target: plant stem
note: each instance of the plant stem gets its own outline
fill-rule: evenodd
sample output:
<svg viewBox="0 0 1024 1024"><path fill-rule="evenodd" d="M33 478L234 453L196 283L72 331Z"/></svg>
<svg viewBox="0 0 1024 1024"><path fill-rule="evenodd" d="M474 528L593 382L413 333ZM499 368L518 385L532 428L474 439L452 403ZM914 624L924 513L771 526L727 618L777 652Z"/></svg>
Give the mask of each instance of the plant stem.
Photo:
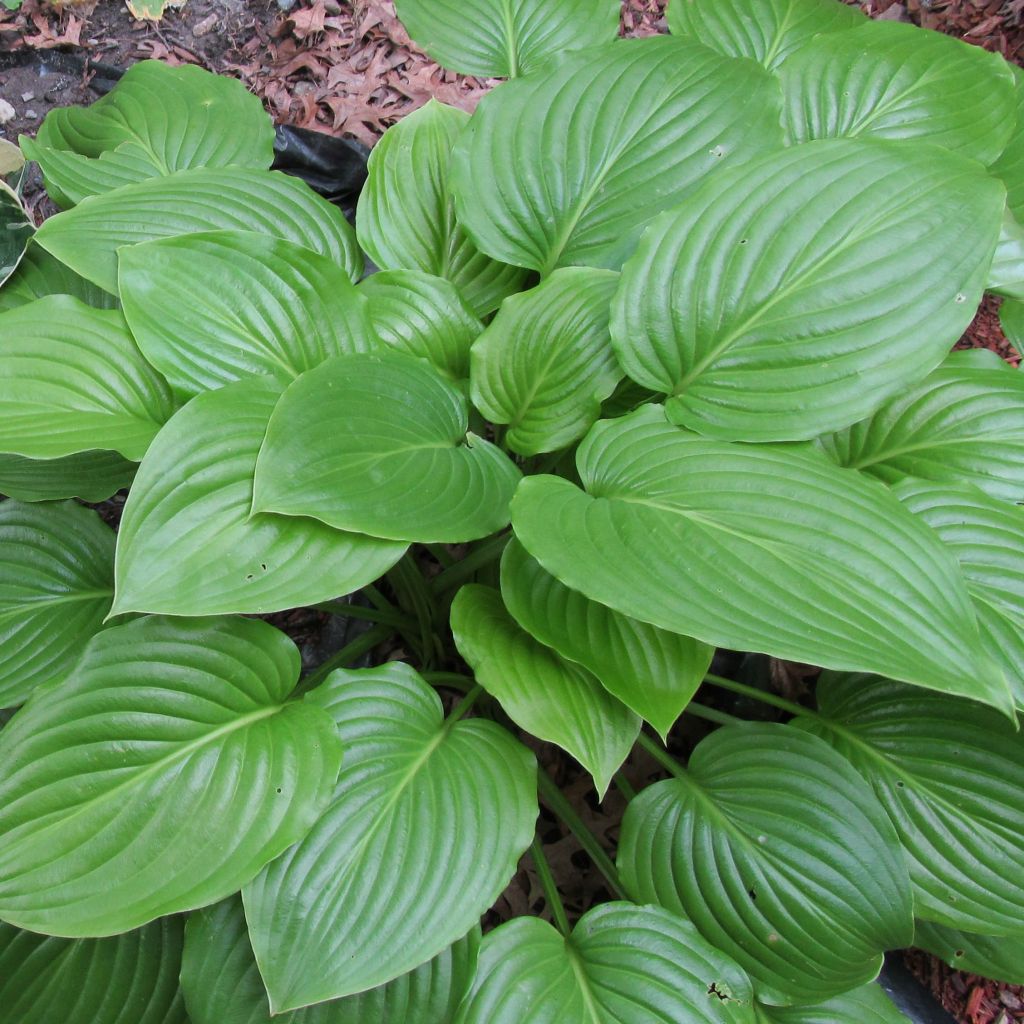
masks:
<svg viewBox="0 0 1024 1024"><path fill-rule="evenodd" d="M794 715L816 718L820 717L817 712L796 703L746 684L736 682L714 674L706 674L703 681L721 688L768 704Z"/></svg>
<svg viewBox="0 0 1024 1024"><path fill-rule="evenodd" d="M419 627L419 648L416 653L422 666L429 669L434 664L435 655L443 653L433 631L434 604L432 595L428 586L415 562L413 553L409 551L388 573L388 577L399 599L399 604L413 615Z"/></svg>
<svg viewBox="0 0 1024 1024"><path fill-rule="evenodd" d="M613 780L616 786L628 802L632 801L637 795L636 791L621 771L613 774Z"/></svg>
<svg viewBox="0 0 1024 1024"><path fill-rule="evenodd" d="M452 709L445 721L445 727L450 728L456 723L470 710L477 699L484 690L480 685L475 685Z"/></svg>
<svg viewBox="0 0 1024 1024"><path fill-rule="evenodd" d="M639 744L665 769L676 778L685 779L685 769L662 747L641 731L638 738Z"/></svg>
<svg viewBox="0 0 1024 1024"><path fill-rule="evenodd" d="M399 631L405 631L415 624L414 620L396 610L390 611L386 609L368 608L364 606L338 601L318 603L314 607L334 615L363 620L390 626Z"/></svg>
<svg viewBox="0 0 1024 1024"><path fill-rule="evenodd" d="M511 536L508 532L486 541L450 568L443 571L432 581L431 588L436 596L456 588L466 582L480 569L500 557Z"/></svg>
<svg viewBox="0 0 1024 1024"><path fill-rule="evenodd" d="M470 692L476 684L472 678L457 673L438 671L430 671L421 673L424 679L431 685L437 687L442 686L460 690L465 693Z"/></svg>
<svg viewBox="0 0 1024 1024"><path fill-rule="evenodd" d="M347 667L350 663L358 659L392 634L391 628L383 625L375 625L333 655L301 681L292 696L299 696L315 688L335 669Z"/></svg>
<svg viewBox="0 0 1024 1024"><path fill-rule="evenodd" d="M535 836L530 848L531 857L534 863L550 910L557 926L562 935L568 939L571 935L571 928L553 876L539 839Z"/></svg>
<svg viewBox="0 0 1024 1024"><path fill-rule="evenodd" d="M448 552L442 544L425 544L425 546L435 560L445 568L449 568L457 562Z"/></svg>
<svg viewBox="0 0 1024 1024"><path fill-rule="evenodd" d="M691 701L685 708L684 712L707 721L722 725L743 724L744 720L724 712L706 706L695 701Z"/></svg>

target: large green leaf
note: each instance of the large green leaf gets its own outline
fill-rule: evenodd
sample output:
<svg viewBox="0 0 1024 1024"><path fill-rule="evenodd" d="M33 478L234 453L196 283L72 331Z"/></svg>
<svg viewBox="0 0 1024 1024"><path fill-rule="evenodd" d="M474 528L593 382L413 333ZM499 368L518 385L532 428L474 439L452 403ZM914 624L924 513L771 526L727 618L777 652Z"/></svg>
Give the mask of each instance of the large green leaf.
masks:
<svg viewBox="0 0 1024 1024"><path fill-rule="evenodd" d="M179 989L178 975L182 956L182 921L177 918L164 918L136 931L104 939L63 939L31 933L0 922L0 1018L13 1024L189 1024Z"/></svg>
<svg viewBox="0 0 1024 1024"><path fill-rule="evenodd" d="M995 499L1024 503L1024 374L1014 373L1006 366L978 360L974 352L955 352L923 381L882 405L872 416L843 431L820 438L818 444L828 457L842 466L860 470L891 484L909 475L942 483L975 485Z"/></svg>
<svg viewBox="0 0 1024 1024"><path fill-rule="evenodd" d="M518 859L531 840L537 811L534 757L497 724L481 720L443 720L440 699L409 666L395 662L376 669L336 672L306 699L332 714L346 753L332 802L307 837L272 863L243 892L251 939L274 1013L360 992L385 983L432 959L471 929L512 877Z"/></svg>
<svg viewBox="0 0 1024 1024"><path fill-rule="evenodd" d="M142 352L180 393L188 397L251 375L269 374L286 383L328 358L348 352L363 352L379 346L371 334L367 300L357 292L347 273L333 261L293 242L242 231L222 231L170 237L128 247L119 253L119 290L126 319Z"/></svg>
<svg viewBox="0 0 1024 1024"><path fill-rule="evenodd" d="M1014 76L1016 107L1015 127L1005 148L999 157L991 166L991 171L1003 181L1007 188L1008 198L1008 207L1014 216L1024 218L1024 70L1010 64L1010 69Z"/></svg>
<svg viewBox="0 0 1024 1024"><path fill-rule="evenodd" d="M1001 328L1009 343L1020 353L1024 353L1024 301L1016 300L1004 300L1000 306L999 311L999 319Z"/></svg>
<svg viewBox="0 0 1024 1024"><path fill-rule="evenodd" d="M34 236L37 243L74 271L113 295L117 290L117 250L123 246L171 236L224 229L252 231L308 247L343 267L353 280L361 274L363 263L353 231L339 210L313 192L304 182L281 173L242 168L200 168L140 182L88 200L73 209L50 218Z"/></svg>
<svg viewBox="0 0 1024 1024"><path fill-rule="evenodd" d="M730 959L704 941L691 924L656 907L614 902L592 909L582 917L568 939L539 918L516 918L485 936L474 986L458 1017L457 1024L691 1024L754 1024L750 981Z"/></svg>
<svg viewBox="0 0 1024 1024"><path fill-rule="evenodd" d="M21 704L39 684L68 674L93 635L98 632L113 602L113 564L115 535L95 513L74 503L29 505L14 501L0 502L0 708Z"/></svg>
<svg viewBox="0 0 1024 1024"><path fill-rule="evenodd" d="M581 264L618 270L632 252L647 221L679 200L707 175L780 146L778 85L753 62L732 60L689 40L663 37L631 40L572 53L531 76L506 84L485 97L455 148L451 177L459 221L483 251L506 262L547 272L559 266Z"/></svg>
<svg viewBox="0 0 1024 1024"><path fill-rule="evenodd" d="M647 406L627 417L598 423L579 447L576 459L584 490L561 478L534 476L523 480L512 503L513 528L527 550L550 573L572 589L629 616L715 645L832 667L889 666L883 671L921 685L976 697L1009 711L1013 701L1001 672L986 653L976 627L968 594L954 557L929 528L877 484L831 466L814 451L707 440L669 425L658 406Z"/></svg>
<svg viewBox="0 0 1024 1024"><path fill-rule="evenodd" d="M357 226L360 244L380 268L417 270L447 279L457 287L476 314L482 316L497 308L504 297L520 289L527 273L520 268L500 263L481 253L455 220L448 179L452 150L470 117L463 111L432 100L390 128L370 153L367 181L358 199ZM460 12L460 24L467 26L465 6ZM431 21L436 17L435 10L438 0L432 0Z"/></svg>
<svg viewBox="0 0 1024 1024"><path fill-rule="evenodd" d="M697 746L686 769L646 789L630 803L623 821L617 862L626 891L639 902L655 902L692 920L705 939L737 961L753 978L757 997L764 1002L785 1005L820 1002L876 978L884 950L908 945L913 935L911 887L897 836L872 793L849 763L819 739L776 723L745 723L716 730Z"/></svg>
<svg viewBox="0 0 1024 1024"><path fill-rule="evenodd" d="M871 21L849 31L819 36L791 55L778 71L783 93L783 124L790 143L843 136L866 136L939 145L990 165L1002 152L1012 133L1016 117L1013 73L1001 57L942 34L891 21Z"/></svg>
<svg viewBox="0 0 1024 1024"><path fill-rule="evenodd" d="M521 455L533 455L562 448L581 437L600 415L601 403L611 395L622 374L610 341L609 326L611 300L619 281L616 273L592 268L566 268L558 270L529 292L506 299L493 321L473 346L471 356L471 392L474 404L492 422L510 425L506 437L509 447Z"/></svg>
<svg viewBox="0 0 1024 1024"><path fill-rule="evenodd" d="M998 715L975 702L927 693L879 677L825 673L816 687L821 719L799 719L798 725L830 741L868 780L896 828L909 861L915 892L915 913L920 918L979 933L1021 935L1024 918L1024 851L1019 840L1019 822L1024 819L1024 737Z"/></svg>
<svg viewBox="0 0 1024 1024"><path fill-rule="evenodd" d="M52 296L0 313L0 402L5 414L0 419L0 450L32 458L51 459L96 449L117 451L127 459L139 461L157 432L175 409L169 386L140 353L120 311L96 309L68 296Z"/></svg>
<svg viewBox="0 0 1024 1024"><path fill-rule="evenodd" d="M917 921L914 943L955 968L1011 984L1024 985L1024 934L993 937L967 933L930 922Z"/></svg>
<svg viewBox="0 0 1024 1024"><path fill-rule="evenodd" d="M556 6L541 0L396 0L397 13L413 40L441 65L466 74L487 77L515 77L535 69L549 59L565 51L612 42L618 35L620 0L561 0Z"/></svg>
<svg viewBox="0 0 1024 1024"><path fill-rule="evenodd" d="M968 326L980 302L1003 213L1004 191L976 163L936 149L869 140L835 139L795 147L720 174L652 226L624 270L612 320L616 352L626 373L641 385L668 394L667 411L673 421L709 435L735 440L804 440L858 421L936 367ZM882 180L893 183L881 193L863 183Z"/></svg>
<svg viewBox="0 0 1024 1024"><path fill-rule="evenodd" d="M908 1024L910 1019L899 1010L884 992L879 984L871 983L819 1004L811 1006L787 1007L758 1006L758 1020L764 1024Z"/></svg>
<svg viewBox="0 0 1024 1024"><path fill-rule="evenodd" d="M258 620L142 618L95 636L70 677L37 691L0 734L0 829L6 838L0 850L0 919L32 930L72 937L111 935L163 915L202 906L233 893L272 859L307 833L330 797L342 751L328 714L308 703L285 703L299 673L299 653L288 637Z"/></svg>
<svg viewBox="0 0 1024 1024"><path fill-rule="evenodd" d="M186 930L181 976L184 996L192 1024L451 1024L457 1006L468 989L475 969L481 934L477 928L425 964L387 984L359 994L271 1017L267 994L252 951L241 901L236 897L190 916Z"/></svg>
<svg viewBox="0 0 1024 1024"><path fill-rule="evenodd" d="M515 538L504 550L501 565L501 594L508 611L528 633L566 658L589 669L607 690L647 721L664 737L700 685L713 657L714 648L685 636L664 630L612 610L563 585L532 558Z"/></svg>
<svg viewBox="0 0 1024 1024"><path fill-rule="evenodd" d="M83 452L55 459L39 460L12 454L0 453L0 493L19 500L32 502L56 500L74 497L93 503L105 500L118 491L129 486L136 472L136 464L126 460L114 451L99 451Z"/></svg>
<svg viewBox="0 0 1024 1024"><path fill-rule="evenodd" d="M264 613L312 604L355 591L383 575L403 554L407 545L339 531L313 519L251 513L255 463L282 386L266 377L243 381L194 398L161 432L141 466L124 511L118 538L115 612L140 611L192 616L225 613Z"/></svg>
<svg viewBox="0 0 1024 1024"><path fill-rule="evenodd" d="M24 207L20 197L0 178L0 287L15 273L21 262L29 243L35 231L34 223Z"/></svg>
<svg viewBox="0 0 1024 1024"><path fill-rule="evenodd" d="M24 257L15 272L0 288L0 312L17 307L49 295L64 294L70 295L98 308L114 308L118 303L114 297L78 275L37 245L29 245Z"/></svg>
<svg viewBox="0 0 1024 1024"><path fill-rule="evenodd" d="M1024 228L1010 211L1005 209L997 246L986 279L986 290L1011 298L1024 298Z"/></svg>
<svg viewBox="0 0 1024 1024"><path fill-rule="evenodd" d="M395 540L430 542L459 542L478 539L507 525L509 501L520 477L519 470L499 448L468 431L468 404L463 394L425 362L397 351L335 357L304 374L288 387L272 415L256 469L253 510L314 517L334 527Z"/></svg>
<svg viewBox="0 0 1024 1024"><path fill-rule="evenodd" d="M476 680L498 701L516 724L541 739L557 744L574 756L592 776L599 794L602 798L614 774L629 754L641 727L637 716L603 688L596 677L580 665L564 659L523 630L508 613L497 590L474 584L462 587L451 607L451 626L459 652L472 667Z"/></svg>
<svg viewBox="0 0 1024 1024"><path fill-rule="evenodd" d="M801 44L816 36L855 27L865 20L859 11L836 0L672 0L668 8L667 23L672 34L690 36L728 56L751 58L769 69L775 69Z"/></svg>

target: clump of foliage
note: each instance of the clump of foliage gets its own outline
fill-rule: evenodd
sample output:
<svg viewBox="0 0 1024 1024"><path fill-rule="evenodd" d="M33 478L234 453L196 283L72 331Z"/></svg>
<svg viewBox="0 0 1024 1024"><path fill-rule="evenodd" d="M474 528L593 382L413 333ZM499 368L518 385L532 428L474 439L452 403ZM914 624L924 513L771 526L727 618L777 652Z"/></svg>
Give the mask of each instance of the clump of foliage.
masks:
<svg viewBox="0 0 1024 1024"><path fill-rule="evenodd" d="M673 0L669 37L617 42L617 0L399 0L399 13L426 50L457 70L508 77L472 115L432 102L389 131L373 154L355 229L302 182L271 172L272 126L238 82L145 62L91 108L53 111L25 149L63 210L37 230L0 299L0 699L13 712L0 737L0 1017L14 1022L316 1022L860 1024L901 1019L874 984L884 951L917 942L971 969L1018 981L1024 956L1024 739L1024 382L990 352L950 352L988 289L1024 298L1024 86L1000 57L902 24L872 23L833 0ZM668 774L630 799L613 861L524 743L525 736L562 747L605 792L638 742ZM578 835L616 899L569 923L535 834L539 795ZM293 641L256 615L311 605L370 621L369 630L303 679ZM716 647L824 667L807 703L708 672ZM521 917L481 935L480 923L530 847L556 923ZM661 744L683 713L715 724L683 763ZM86 506L130 486L117 535ZM743 695L734 715L691 700L701 683ZM406 660L352 668L385 641ZM749 697L782 712L767 722Z"/></svg>

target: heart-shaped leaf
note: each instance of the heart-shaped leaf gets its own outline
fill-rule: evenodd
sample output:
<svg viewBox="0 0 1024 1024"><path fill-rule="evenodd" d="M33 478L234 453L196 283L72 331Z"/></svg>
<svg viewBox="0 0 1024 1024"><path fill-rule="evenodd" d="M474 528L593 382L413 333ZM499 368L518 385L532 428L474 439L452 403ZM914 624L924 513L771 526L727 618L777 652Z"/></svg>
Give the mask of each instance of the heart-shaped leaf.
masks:
<svg viewBox="0 0 1024 1024"><path fill-rule="evenodd" d="M0 287L0 312L20 306L46 296L59 294L70 295L96 308L115 308L118 302L114 297L78 275L44 250L35 245L29 245L22 260L14 274Z"/></svg>
<svg viewBox="0 0 1024 1024"><path fill-rule="evenodd" d="M14 274L22 260L30 240L35 232L34 223L24 207L20 197L0 178L0 287Z"/></svg>
<svg viewBox="0 0 1024 1024"><path fill-rule="evenodd" d="M916 925L914 944L919 948L926 950L956 969L1010 984L1024 985L1024 935L990 937L967 933L930 922L918 921Z"/></svg>
<svg viewBox="0 0 1024 1024"><path fill-rule="evenodd" d="M50 501L76 497L86 502L97 503L107 499L118 491L129 486L135 474L136 464L111 451L87 451L60 458L43 460L31 459L18 455L0 453L0 494L26 502Z"/></svg>
<svg viewBox="0 0 1024 1024"><path fill-rule="evenodd" d="M871 983L819 1004L811 1006L787 1007L758 1006L758 1021L762 1024L909 1024L910 1019L899 1010L884 992L879 984Z"/></svg>
<svg viewBox="0 0 1024 1024"><path fill-rule="evenodd" d="M73 672L57 686L40 689L0 733L0 828L6 838L0 852L0 919L31 930L71 937L111 935L164 915L204 905L235 892L267 863L306 834L329 799L342 753L329 716L309 703L285 703L299 673L299 653L288 637L258 620L142 618L96 635Z"/></svg>
<svg viewBox="0 0 1024 1024"><path fill-rule="evenodd" d="M462 393L423 361L396 351L336 357L305 373L289 386L272 414L256 469L253 511L315 517L332 526L394 540L430 542L463 542L489 535L508 524L508 505L521 473L500 449L468 431L468 404Z"/></svg>
<svg viewBox="0 0 1024 1024"><path fill-rule="evenodd" d="M388 982L430 960L468 932L507 884L532 836L537 809L534 756L494 722L443 720L440 699L408 665L395 662L378 669L336 672L306 700L332 714L346 752L332 802L307 837L271 864L242 892L251 939L274 1013L356 993Z"/></svg>
<svg viewBox="0 0 1024 1024"><path fill-rule="evenodd" d="M836 139L799 146L723 172L652 226L623 272L612 324L616 352L626 373L643 386L668 394L667 414L675 422L708 435L737 440L804 440L854 423L936 367L969 324L980 301L1004 209L1004 190L975 163L935 149L867 140ZM881 193L864 182L894 182Z"/></svg>
<svg viewBox="0 0 1024 1024"><path fill-rule="evenodd" d="M871 791L852 767L823 741L780 724L746 723L718 729L698 744L685 770L646 789L630 803L623 821L617 861L624 887L639 902L655 902L692 920L705 939L737 961L752 977L759 1000L784 1005L819 1002L874 979L881 967L883 950L908 946L913 934L912 899L907 869L895 832Z"/></svg>
<svg viewBox="0 0 1024 1024"><path fill-rule="evenodd" d="M1014 76L1016 111L1015 126L1008 142L1002 153L991 166L991 172L1002 180L1007 188L1008 208L1015 217L1024 218L1024 70L1010 64L1010 69Z"/></svg>
<svg viewBox="0 0 1024 1024"><path fill-rule="evenodd" d="M678 202L700 181L723 166L738 164L780 145L778 85L754 63L731 60L689 40L663 37L631 40L571 53L522 80L510 82L486 96L456 146L451 170L458 220L482 250L499 260L548 273L557 267L580 264L618 270L635 246L649 219Z"/></svg>

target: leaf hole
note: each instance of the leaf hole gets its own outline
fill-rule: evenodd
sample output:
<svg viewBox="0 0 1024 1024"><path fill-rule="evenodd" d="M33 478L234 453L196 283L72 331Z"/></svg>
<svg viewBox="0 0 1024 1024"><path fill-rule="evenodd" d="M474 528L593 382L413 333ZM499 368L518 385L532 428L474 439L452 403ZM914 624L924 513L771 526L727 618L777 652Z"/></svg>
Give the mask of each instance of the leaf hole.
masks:
<svg viewBox="0 0 1024 1024"><path fill-rule="evenodd" d="M963 304L966 300L966 296L962 293L958 293L955 297L955 304Z"/></svg>
<svg viewBox="0 0 1024 1024"><path fill-rule="evenodd" d="M250 581L254 579L254 575L252 574L247 574L245 578L246 578L247 581Z"/></svg>
<svg viewBox="0 0 1024 1024"><path fill-rule="evenodd" d="M756 892L754 888L750 888L748 891L748 895L753 902L756 902L757 898Z"/></svg>
<svg viewBox="0 0 1024 1024"><path fill-rule="evenodd" d="M717 159L722 158L725 154L725 148L721 145L717 145L709 151L710 155Z"/></svg>
<svg viewBox="0 0 1024 1024"><path fill-rule="evenodd" d="M283 790L281 786L276 788L276 793L278 794L282 794Z"/></svg>
<svg viewBox="0 0 1024 1024"><path fill-rule="evenodd" d="M720 988L717 982L712 982L707 989L707 993L716 997L721 1001L727 1001L732 997L726 988Z"/></svg>
<svg viewBox="0 0 1024 1024"><path fill-rule="evenodd" d="M741 238L738 244L740 245L744 245L748 244L748 239L746 238Z"/></svg>
<svg viewBox="0 0 1024 1024"><path fill-rule="evenodd" d="M954 958L958 959L962 958L965 954L965 950L954 950Z"/></svg>
<svg viewBox="0 0 1024 1024"><path fill-rule="evenodd" d="M267 571L267 566L265 563L261 563L259 568L263 571Z"/></svg>
<svg viewBox="0 0 1024 1024"><path fill-rule="evenodd" d="M897 788L901 789L905 787L905 784L903 780L897 780L895 784Z"/></svg>

